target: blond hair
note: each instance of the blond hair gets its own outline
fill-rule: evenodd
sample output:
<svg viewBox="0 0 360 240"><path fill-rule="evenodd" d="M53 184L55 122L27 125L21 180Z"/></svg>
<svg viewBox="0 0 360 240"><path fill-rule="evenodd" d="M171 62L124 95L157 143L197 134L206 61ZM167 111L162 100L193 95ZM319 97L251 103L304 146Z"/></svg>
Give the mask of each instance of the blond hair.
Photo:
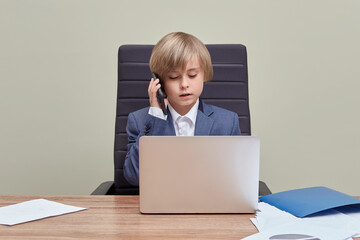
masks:
<svg viewBox="0 0 360 240"><path fill-rule="evenodd" d="M210 81L213 76L213 68L211 62L211 58L209 53L205 45L197 38L192 35L186 33L180 32L175 32L166 35L157 43L153 49L152 54L150 60L150 67L151 71L159 75L160 78L164 78L165 74L169 73L178 67L180 67L184 70L189 60L195 57L199 62L200 66L204 71L204 82Z"/></svg>

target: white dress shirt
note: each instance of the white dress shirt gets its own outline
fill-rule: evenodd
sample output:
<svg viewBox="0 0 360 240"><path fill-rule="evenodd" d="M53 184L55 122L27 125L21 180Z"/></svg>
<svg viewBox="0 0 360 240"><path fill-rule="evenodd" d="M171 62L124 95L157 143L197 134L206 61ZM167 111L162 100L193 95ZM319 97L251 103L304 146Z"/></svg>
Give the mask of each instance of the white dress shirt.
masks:
<svg viewBox="0 0 360 240"><path fill-rule="evenodd" d="M168 105L169 111L172 117L173 123L175 130L176 136L194 136L196 119L197 115L197 112L199 104L199 98L197 101L187 114L183 116L182 116L176 112L174 108L169 104ZM167 115L164 115L161 109L156 107L150 107L149 112L149 114L154 116L165 120L167 119Z"/></svg>

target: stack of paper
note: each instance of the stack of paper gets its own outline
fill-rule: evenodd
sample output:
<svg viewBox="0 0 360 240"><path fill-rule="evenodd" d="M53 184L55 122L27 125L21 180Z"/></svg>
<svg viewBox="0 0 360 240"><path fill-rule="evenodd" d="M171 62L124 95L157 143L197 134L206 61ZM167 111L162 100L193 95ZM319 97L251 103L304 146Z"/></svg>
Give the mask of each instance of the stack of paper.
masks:
<svg viewBox="0 0 360 240"><path fill-rule="evenodd" d="M260 203L255 219L250 219L260 232L244 239L248 240L255 239L259 240L266 239L296 239L317 240L321 239L334 240L350 239L356 236L360 236L360 205L359 207L360 200L324 187L309 188L294 190L270 195L259 198L264 201Z"/></svg>

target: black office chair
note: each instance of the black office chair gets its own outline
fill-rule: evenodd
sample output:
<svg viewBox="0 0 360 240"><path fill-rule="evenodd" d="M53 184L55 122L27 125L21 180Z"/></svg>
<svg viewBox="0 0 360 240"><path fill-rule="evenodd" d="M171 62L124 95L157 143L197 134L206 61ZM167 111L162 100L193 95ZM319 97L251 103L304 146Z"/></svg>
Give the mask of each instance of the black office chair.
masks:
<svg viewBox="0 0 360 240"><path fill-rule="evenodd" d="M131 185L126 181L123 175L123 166L127 150L128 137L126 131L127 118L129 113L149 105L147 91L149 81L151 77L151 73L149 67L149 61L154 45L124 45L119 48L118 57L118 90L115 132L114 160L115 170L115 174L114 181L103 182L91 195L139 195L139 188ZM214 71L214 76L212 81L205 83L204 89L201 98L204 102L214 105L236 112L239 116L239 122L242 135L251 135L248 87L247 55L245 46L238 44L218 44L214 45L206 45L210 53ZM271 194L271 192L264 182L259 182L259 195L264 195Z"/></svg>

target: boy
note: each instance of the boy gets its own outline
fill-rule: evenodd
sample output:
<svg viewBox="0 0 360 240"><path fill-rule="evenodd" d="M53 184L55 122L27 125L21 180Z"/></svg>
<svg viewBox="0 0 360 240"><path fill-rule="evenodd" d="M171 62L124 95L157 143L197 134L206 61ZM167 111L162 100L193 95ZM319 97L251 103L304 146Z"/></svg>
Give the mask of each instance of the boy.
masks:
<svg viewBox="0 0 360 240"><path fill-rule="evenodd" d="M206 47L201 41L192 35L180 32L175 32L164 36L154 47L150 61L150 67L151 71L157 74L162 81L163 87L167 95L165 102L168 112L166 116L161 109L156 96L156 92L161 86L159 79L151 79L148 89L150 107L144 108L129 114L127 126L127 131L129 144L124 166L124 176L130 184L139 186L139 137L146 135L169 135L184 136L207 135L241 135L238 120L238 115L232 112L218 107L206 104L199 99L203 89L204 82L210 81L213 76L213 70L210 55Z"/></svg>

